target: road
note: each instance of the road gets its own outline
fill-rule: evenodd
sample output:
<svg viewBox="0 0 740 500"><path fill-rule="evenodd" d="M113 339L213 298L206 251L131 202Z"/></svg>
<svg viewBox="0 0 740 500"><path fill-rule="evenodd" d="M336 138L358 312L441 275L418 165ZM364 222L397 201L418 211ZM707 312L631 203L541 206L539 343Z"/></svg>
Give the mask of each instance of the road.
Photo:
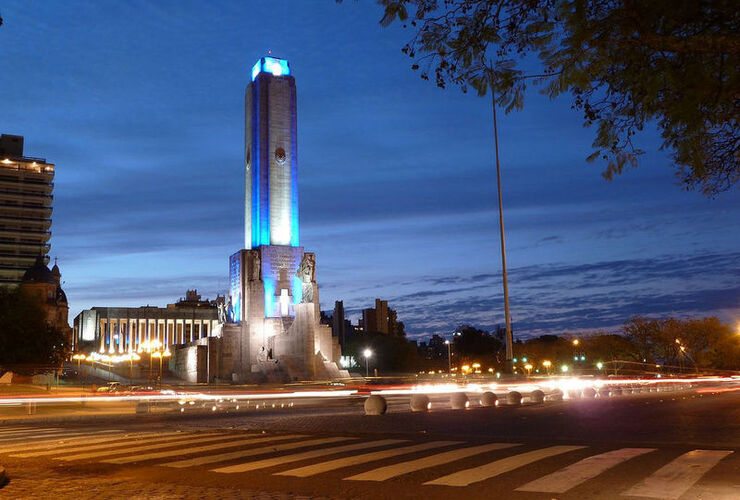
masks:
<svg viewBox="0 0 740 500"><path fill-rule="evenodd" d="M164 499L187 498L414 498L599 499L621 498L740 499L740 392L698 394L687 391L662 394L634 395L608 399L574 400L511 408L441 409L427 413L410 413L404 405L391 406L389 415L366 417L358 405L328 408L269 408L205 417L172 419L159 416L137 424L135 419L84 425L19 425L0 429L0 460L12 480L0 491L0 498L153 498Z"/></svg>

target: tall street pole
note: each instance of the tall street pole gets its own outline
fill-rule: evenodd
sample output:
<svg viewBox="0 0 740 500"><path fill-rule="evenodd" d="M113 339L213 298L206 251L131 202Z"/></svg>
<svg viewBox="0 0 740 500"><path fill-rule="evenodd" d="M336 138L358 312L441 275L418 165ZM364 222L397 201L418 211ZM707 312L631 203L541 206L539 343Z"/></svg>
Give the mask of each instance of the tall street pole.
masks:
<svg viewBox="0 0 740 500"><path fill-rule="evenodd" d="M513 357L513 336L511 324L507 270L506 261L505 238L502 198L501 175L498 141L496 104L495 93L495 83L493 67L491 64L490 73L490 78L493 114L495 156L497 179L499 218L502 268L503 288L505 307L506 339L505 340L507 367L510 367Z"/></svg>

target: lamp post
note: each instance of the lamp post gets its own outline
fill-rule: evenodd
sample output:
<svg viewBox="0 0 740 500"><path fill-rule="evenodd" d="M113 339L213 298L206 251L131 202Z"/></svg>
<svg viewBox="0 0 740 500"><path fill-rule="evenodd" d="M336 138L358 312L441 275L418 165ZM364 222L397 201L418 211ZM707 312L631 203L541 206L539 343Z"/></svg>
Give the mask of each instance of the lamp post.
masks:
<svg viewBox="0 0 740 500"><path fill-rule="evenodd" d="M86 356L83 354L78 354L80 353L72 355L72 359L73 359L77 361L78 373L80 370L80 365L81 361L86 359Z"/></svg>
<svg viewBox="0 0 740 500"><path fill-rule="evenodd" d="M363 352L363 355L365 359L366 369L366 378L370 377L369 376L369 359L372 355L372 351L371 350L366 348Z"/></svg>
<svg viewBox="0 0 740 500"><path fill-rule="evenodd" d="M502 276L504 299L504 306L506 330L505 345L506 351L507 369L511 367L513 356L513 335L511 323L507 269L506 260L505 237L503 210L500 161L499 158L498 135L495 88L495 75L492 62L489 69L492 102L496 172L497 182L500 236L502 269Z"/></svg>
<svg viewBox="0 0 740 500"><path fill-rule="evenodd" d="M546 368L546 372L548 376L550 373L550 368L552 364L551 361L547 360L546 360L541 364Z"/></svg>
<svg viewBox="0 0 740 500"><path fill-rule="evenodd" d="M448 355L448 374L451 374L451 343L449 340L445 340L445 343L447 347Z"/></svg>

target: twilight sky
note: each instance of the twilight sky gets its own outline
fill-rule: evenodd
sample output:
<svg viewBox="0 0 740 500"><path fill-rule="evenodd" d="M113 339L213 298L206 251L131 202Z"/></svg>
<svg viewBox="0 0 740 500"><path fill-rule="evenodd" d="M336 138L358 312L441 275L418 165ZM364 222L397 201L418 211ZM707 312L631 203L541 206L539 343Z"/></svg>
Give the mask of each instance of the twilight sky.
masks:
<svg viewBox="0 0 740 500"><path fill-rule="evenodd" d="M84 307L165 305L192 288L211 298L227 289L228 256L243 245L243 98L252 64L268 51L289 61L298 86L299 173L302 246L316 252L322 309L332 309L334 300L343 299L353 318L376 297L387 299L414 338L449 331L462 322L488 328L503 321L490 101L421 81L400 49L410 35L399 27L380 28L381 8L372 2L294 1L43 1L11 0L3 3L0 33L0 133L25 135L26 155L45 157L57 166L51 257L58 257L70 305L70 321ZM566 96L553 102L531 90L524 110L499 118L512 314L516 336L590 329L615 329L631 315L718 315L726 321L740 321L740 190L712 199L679 188L654 130L638 138L639 146L648 151L639 167L609 182L601 179L601 164L586 164L594 131L583 127Z"/></svg>

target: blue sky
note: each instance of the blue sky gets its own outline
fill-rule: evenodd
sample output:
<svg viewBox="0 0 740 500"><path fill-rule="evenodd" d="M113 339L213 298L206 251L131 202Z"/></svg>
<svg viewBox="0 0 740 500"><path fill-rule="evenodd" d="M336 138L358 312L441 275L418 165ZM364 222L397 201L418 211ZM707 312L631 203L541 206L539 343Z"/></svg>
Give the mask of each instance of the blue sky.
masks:
<svg viewBox="0 0 740 500"><path fill-rule="evenodd" d="M328 310L338 298L354 316L377 296L389 300L412 337L449 332L460 322L488 328L503 321L490 101L421 81L400 49L410 34L399 27L381 28L381 8L370 1L270 1L250 2L128 1L67 2L11 0L3 3L0 33L0 132L25 135L26 155L45 157L57 166L51 254L59 259L72 316L93 305L165 305L194 287L209 298L226 291L228 256L243 245L243 94L253 62L268 52L289 59L298 87L299 174L302 246L317 254L321 307ZM499 117L512 314L517 336L591 329L615 329L631 315L717 315L732 323L740 320L740 198L738 189L714 199L680 189L654 130L637 138L646 153L640 166L607 183L601 176L601 165L586 163L594 131L585 128L566 97L551 101L532 90L523 111Z"/></svg>

